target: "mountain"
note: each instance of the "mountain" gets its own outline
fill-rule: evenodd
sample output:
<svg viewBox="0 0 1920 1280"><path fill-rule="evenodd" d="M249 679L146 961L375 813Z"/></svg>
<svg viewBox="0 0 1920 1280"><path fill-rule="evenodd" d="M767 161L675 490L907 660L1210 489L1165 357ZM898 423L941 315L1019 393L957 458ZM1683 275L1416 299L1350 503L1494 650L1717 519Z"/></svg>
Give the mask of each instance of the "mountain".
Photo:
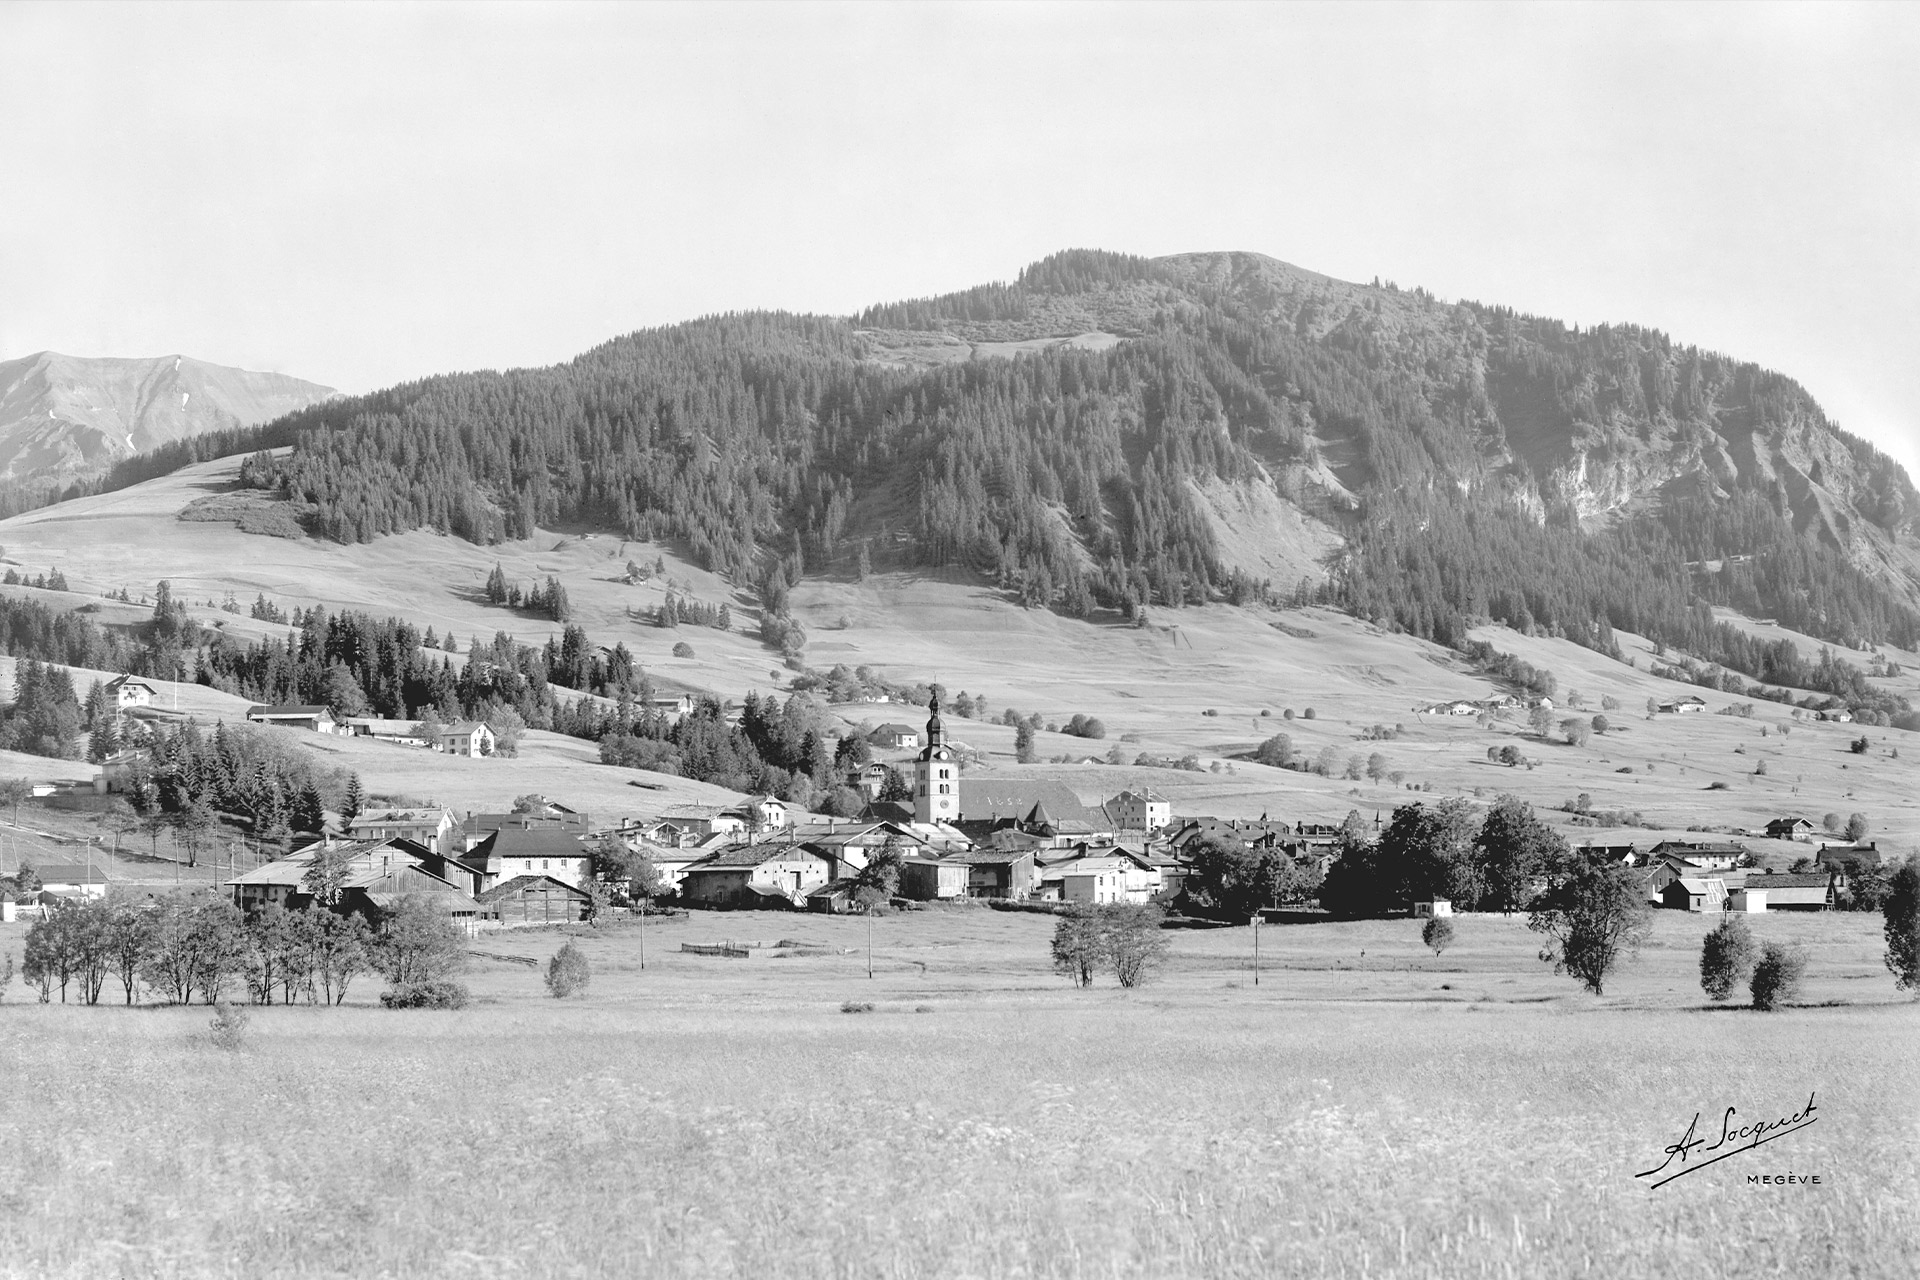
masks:
<svg viewBox="0 0 1920 1280"><path fill-rule="evenodd" d="M163 445L208 433L267 422L335 395L333 389L280 374L232 369L176 355L141 359L75 357L43 352L0 364L0 480L64 484L102 474L120 460Z"/></svg>
<svg viewBox="0 0 1920 1280"><path fill-rule="evenodd" d="M425 527L486 545L569 522L677 541L699 565L757 589L774 614L801 578L892 568L956 570L991 582L1020 603L1077 617L1125 617L1207 601L1308 600L1454 647L1490 621L1611 652L1617 628L1757 677L1801 677L1802 659L1714 622L1715 604L1843 644L1920 643L1920 495L1893 460L1836 428L1791 378L1633 326L1578 327L1393 285L1345 283L1257 255L1221 252L1154 259L1072 250L1027 267L1013 283L871 308L851 319L752 312L629 334L555 367L439 377L312 406L258 430L219 438L221 449L294 446L242 468L247 483L278 496L318 535L347 543ZM126 465L127 481L201 456L207 441Z"/></svg>

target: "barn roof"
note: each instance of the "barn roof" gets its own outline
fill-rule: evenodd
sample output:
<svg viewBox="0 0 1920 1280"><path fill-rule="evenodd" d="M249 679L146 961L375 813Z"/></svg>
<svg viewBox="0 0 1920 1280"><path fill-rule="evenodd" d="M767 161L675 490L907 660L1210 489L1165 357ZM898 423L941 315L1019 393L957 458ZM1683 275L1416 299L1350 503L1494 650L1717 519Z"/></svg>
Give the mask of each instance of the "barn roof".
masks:
<svg viewBox="0 0 1920 1280"><path fill-rule="evenodd" d="M516 876L482 892L474 900L482 905L492 905L502 900L516 896L531 889L560 890L567 896L579 900L587 900L591 896L583 890L549 876L528 874Z"/></svg>
<svg viewBox="0 0 1920 1280"><path fill-rule="evenodd" d="M1779 873L1752 877L1746 881L1745 887L1750 890L1818 888L1825 889L1830 883L1830 877L1827 873L1811 874Z"/></svg>

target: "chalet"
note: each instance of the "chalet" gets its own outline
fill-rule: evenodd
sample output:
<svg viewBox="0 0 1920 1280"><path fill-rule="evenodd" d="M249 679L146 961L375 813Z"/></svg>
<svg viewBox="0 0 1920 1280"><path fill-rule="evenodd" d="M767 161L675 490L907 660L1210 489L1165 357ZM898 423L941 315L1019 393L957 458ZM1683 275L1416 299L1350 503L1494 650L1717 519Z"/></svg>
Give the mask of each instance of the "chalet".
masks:
<svg viewBox="0 0 1920 1280"><path fill-rule="evenodd" d="M646 854L658 877L661 891L666 894L675 894L680 891L686 870L694 864L709 856L707 851L691 849L668 849L649 846L635 848L635 842L629 842L629 847Z"/></svg>
<svg viewBox="0 0 1920 1280"><path fill-rule="evenodd" d="M1662 701L1658 705L1658 711L1663 714L1683 714L1704 712L1707 705L1705 700L1695 695L1686 695L1679 698Z"/></svg>
<svg viewBox="0 0 1920 1280"><path fill-rule="evenodd" d="M577 922L591 916L591 896L576 884L567 883L548 875L521 873L477 894L476 901L490 919L505 927L523 927Z"/></svg>
<svg viewBox="0 0 1920 1280"><path fill-rule="evenodd" d="M847 776L847 785L861 791L869 801L877 800L885 785L889 769L885 763L874 761L850 771Z"/></svg>
<svg viewBox="0 0 1920 1280"><path fill-rule="evenodd" d="M246 719L250 722L326 734L339 734L347 731L347 727L335 717L326 705L285 705L275 706L255 705L247 710Z"/></svg>
<svg viewBox="0 0 1920 1280"><path fill-rule="evenodd" d="M697 698L691 693L657 693L648 704L649 709L663 716L676 717L689 714L695 709Z"/></svg>
<svg viewBox="0 0 1920 1280"><path fill-rule="evenodd" d="M549 878L577 888L591 878L592 864L590 852L574 832L552 827L536 828L502 826L458 858L479 878L482 892L517 877L535 876Z"/></svg>
<svg viewBox="0 0 1920 1280"><path fill-rule="evenodd" d="M409 840L441 855L453 853L455 821L451 811L440 807L420 808L380 808L364 810L347 824L347 838L357 842L393 839Z"/></svg>
<svg viewBox="0 0 1920 1280"><path fill-rule="evenodd" d="M784 829L790 823L789 807L785 802L770 796L760 795L751 797L736 805L730 806L722 812L740 816L751 830Z"/></svg>
<svg viewBox="0 0 1920 1280"><path fill-rule="evenodd" d="M136 677L123 674L106 684L106 692L116 709L126 709L136 707L147 707L152 704L157 692L152 685Z"/></svg>
<svg viewBox="0 0 1920 1280"><path fill-rule="evenodd" d="M1811 821L1801 817L1778 817L1768 823L1765 832L1769 838L1806 842L1810 841L1816 828Z"/></svg>
<svg viewBox="0 0 1920 1280"><path fill-rule="evenodd" d="M1124 831L1156 831L1171 824L1172 818L1170 802L1148 788L1137 791L1124 790L1106 804L1106 812L1115 830Z"/></svg>
<svg viewBox="0 0 1920 1280"><path fill-rule="evenodd" d="M92 899L105 896L110 885L105 869L83 864L51 864L34 868L43 890L59 896Z"/></svg>
<svg viewBox="0 0 1920 1280"><path fill-rule="evenodd" d="M1819 721L1846 723L1851 723L1854 718L1849 711L1843 708L1816 712L1815 719Z"/></svg>
<svg viewBox="0 0 1920 1280"><path fill-rule="evenodd" d="M1455 716L1465 717L1477 715L1481 709L1476 703L1464 700L1435 703L1415 709L1417 713L1424 714Z"/></svg>
<svg viewBox="0 0 1920 1280"><path fill-rule="evenodd" d="M1759 892L1764 894L1763 911L1817 911L1833 909L1834 901L1834 877L1828 872L1805 874L1778 874L1750 877L1743 888L1749 893Z"/></svg>
<svg viewBox="0 0 1920 1280"><path fill-rule="evenodd" d="M970 881L970 867L963 862L920 856L911 856L902 860L900 872L900 889L902 896L919 901L930 901L967 897Z"/></svg>
<svg viewBox="0 0 1920 1280"><path fill-rule="evenodd" d="M886 749L901 750L916 749L920 744L920 731L912 726L898 723L888 723L880 726L869 735L869 740L875 745Z"/></svg>
<svg viewBox="0 0 1920 1280"><path fill-rule="evenodd" d="M1442 918L1454 915L1453 906L1450 899L1435 897L1427 899L1416 900L1413 904L1413 917L1418 918Z"/></svg>
<svg viewBox="0 0 1920 1280"><path fill-rule="evenodd" d="M828 861L799 847L780 842L720 850L685 869L681 884L681 897L690 904L720 907L783 907L804 905L806 894L828 882Z"/></svg>
<svg viewBox="0 0 1920 1280"><path fill-rule="evenodd" d="M442 726L435 735L435 749L447 754L475 758L494 755L496 741L494 733L484 722L465 721L454 724Z"/></svg>
<svg viewBox="0 0 1920 1280"><path fill-rule="evenodd" d="M1668 883L1661 894L1661 902L1666 907L1693 912L1718 912L1726 910L1728 894L1725 883L1719 878L1680 876Z"/></svg>

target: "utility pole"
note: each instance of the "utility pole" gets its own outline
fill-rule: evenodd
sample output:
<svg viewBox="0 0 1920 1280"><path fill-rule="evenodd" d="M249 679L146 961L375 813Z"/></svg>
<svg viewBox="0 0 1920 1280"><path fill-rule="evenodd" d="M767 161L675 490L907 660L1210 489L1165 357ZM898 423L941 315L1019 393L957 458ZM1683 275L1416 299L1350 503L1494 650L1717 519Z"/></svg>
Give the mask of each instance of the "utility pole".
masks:
<svg viewBox="0 0 1920 1280"><path fill-rule="evenodd" d="M645 896L642 901L641 908L639 936L639 950L640 968L644 971L646 967L645 938L645 924L650 904L650 896Z"/></svg>
<svg viewBox="0 0 1920 1280"><path fill-rule="evenodd" d="M1259 956L1259 944L1261 920L1260 915L1256 913L1250 921L1253 935L1253 985L1258 986L1260 981Z"/></svg>
<svg viewBox="0 0 1920 1280"><path fill-rule="evenodd" d="M867 913L868 924L867 937L867 975L870 980L874 977L873 954L873 911L870 904Z"/></svg>

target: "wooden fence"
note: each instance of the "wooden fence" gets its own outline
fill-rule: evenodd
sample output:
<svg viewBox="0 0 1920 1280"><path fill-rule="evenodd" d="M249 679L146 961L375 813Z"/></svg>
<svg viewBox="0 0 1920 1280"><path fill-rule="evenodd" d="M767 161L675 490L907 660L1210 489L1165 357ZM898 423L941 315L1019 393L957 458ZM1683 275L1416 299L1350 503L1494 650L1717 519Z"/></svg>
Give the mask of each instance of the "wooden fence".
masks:
<svg viewBox="0 0 1920 1280"><path fill-rule="evenodd" d="M727 944L705 944L681 943L681 950L686 953L709 956L721 956L731 958L748 958L750 953L746 948Z"/></svg>

